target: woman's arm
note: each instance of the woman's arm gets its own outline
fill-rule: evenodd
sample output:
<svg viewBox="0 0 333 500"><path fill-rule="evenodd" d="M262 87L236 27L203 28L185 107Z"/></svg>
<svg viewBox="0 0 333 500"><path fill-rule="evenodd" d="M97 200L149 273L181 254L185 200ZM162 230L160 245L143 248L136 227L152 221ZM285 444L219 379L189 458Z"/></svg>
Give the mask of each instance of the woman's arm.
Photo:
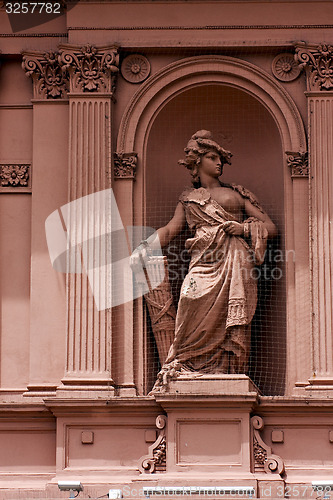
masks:
<svg viewBox="0 0 333 500"><path fill-rule="evenodd" d="M185 227L186 221L184 209L181 203L179 202L176 208L174 215L168 224L160 228L147 239L147 241L137 247L133 252L131 256L131 265L134 270L143 260L144 263L149 256L150 251L155 250L159 250L164 247L182 231Z"/></svg>
<svg viewBox="0 0 333 500"><path fill-rule="evenodd" d="M185 227L186 221L184 209L180 201L177 206L173 217L167 225L158 229L147 241L151 247L150 239L154 237L154 241L157 235L159 239L159 243L162 248L168 245L168 243L178 235Z"/></svg>
<svg viewBox="0 0 333 500"><path fill-rule="evenodd" d="M249 217L254 217L263 222L267 230L268 234L268 238L273 238L278 235L277 234L277 229L275 225L270 218L265 212L261 212L258 208L253 205L252 204L249 200L245 200L244 210Z"/></svg>
<svg viewBox="0 0 333 500"><path fill-rule="evenodd" d="M248 217L253 217L263 222L266 229L268 233L268 238L274 238L277 234L277 229L275 225L267 214L263 212L253 205L249 200L245 199L244 202L244 210ZM236 236L244 236L244 223L240 223L233 221L228 221L223 224L223 229L229 234Z"/></svg>

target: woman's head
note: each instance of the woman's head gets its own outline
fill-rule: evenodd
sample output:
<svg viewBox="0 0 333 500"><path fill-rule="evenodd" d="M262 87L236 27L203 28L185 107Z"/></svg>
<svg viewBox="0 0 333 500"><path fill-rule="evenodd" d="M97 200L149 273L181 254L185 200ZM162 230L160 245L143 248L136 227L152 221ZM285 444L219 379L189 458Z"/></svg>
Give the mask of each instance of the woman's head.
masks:
<svg viewBox="0 0 333 500"><path fill-rule="evenodd" d="M214 141L211 139L211 132L204 130L200 130L193 135L184 150L186 154L185 159L178 162L180 165L184 166L191 171L192 181L194 187L200 187L199 167L203 156L213 151L221 157L222 168L224 163L231 164L230 159L232 155L230 152L225 150Z"/></svg>

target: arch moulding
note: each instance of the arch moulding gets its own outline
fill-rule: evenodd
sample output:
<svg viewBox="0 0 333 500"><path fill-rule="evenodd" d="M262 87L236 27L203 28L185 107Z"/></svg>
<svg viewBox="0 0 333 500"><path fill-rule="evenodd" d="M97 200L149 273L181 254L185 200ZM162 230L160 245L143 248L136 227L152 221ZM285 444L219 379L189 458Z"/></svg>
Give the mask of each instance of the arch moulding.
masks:
<svg viewBox="0 0 333 500"><path fill-rule="evenodd" d="M132 191L127 193L127 200L132 199L132 206L139 208L135 217L132 211L132 221L127 220L127 224L144 224L144 188L146 148L151 127L162 108L176 96L196 86L217 84L234 87L247 93L260 102L272 116L279 131L282 145L284 182L285 212L285 248L297 252L300 245L305 251L298 253L301 257L291 262L286 262L287 302L287 384L286 391L290 394L298 385L297 381L305 379L306 363L293 362L297 356L297 345L304 343L309 344L310 324L304 316L300 317L297 308L298 296L303 296L303 307L305 301L310 311L310 296L304 296L304 283L307 278L304 274L309 265L308 258L308 183L305 178L292 181L287 163L285 152L305 152L307 147L306 135L302 119L295 103L280 83L260 68L248 62L236 58L213 55L186 58L168 65L149 78L134 95L123 116L120 126L117 142L117 151L126 153L135 152L138 156L138 174L134 201ZM293 201L297 199L303 201L297 205Z"/></svg>
<svg viewBox="0 0 333 500"><path fill-rule="evenodd" d="M129 104L121 121L117 144L117 151L136 151L141 159L152 122L162 107L175 96L197 85L214 84L221 84L235 87L248 93L261 102L273 116L280 133L284 151L302 151L306 149L306 137L302 120L296 105L284 88L269 75L256 66L248 62L225 56L198 56L180 60L167 66L148 79L136 93Z"/></svg>

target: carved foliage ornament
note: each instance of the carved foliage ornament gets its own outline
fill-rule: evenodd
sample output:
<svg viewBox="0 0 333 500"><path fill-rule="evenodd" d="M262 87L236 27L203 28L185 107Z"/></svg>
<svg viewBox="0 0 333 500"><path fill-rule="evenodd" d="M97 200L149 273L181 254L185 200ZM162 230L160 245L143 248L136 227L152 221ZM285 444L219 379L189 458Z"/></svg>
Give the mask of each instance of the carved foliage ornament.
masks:
<svg viewBox="0 0 333 500"><path fill-rule="evenodd" d="M97 48L90 45L81 47L71 46L61 46L60 52L49 52L44 54L39 52L31 52L23 54L23 61L22 66L28 76L32 77L34 85L34 98L39 99L54 99L66 97L68 91L75 92L88 92L113 93L115 89L115 81L118 70L119 58L116 47L103 47Z"/></svg>
<svg viewBox="0 0 333 500"><path fill-rule="evenodd" d="M279 80L285 82L289 82L294 80L300 75L301 69L295 59L293 54L287 53L283 53L275 57L272 63L272 72L275 77Z"/></svg>
<svg viewBox="0 0 333 500"><path fill-rule="evenodd" d="M287 158L287 163L291 170L291 174L292 178L303 177L309 177L308 152L286 152Z"/></svg>
<svg viewBox="0 0 333 500"><path fill-rule="evenodd" d="M133 152L129 153L117 152L114 155L114 173L115 179L134 179L135 177L137 162L137 154Z"/></svg>
<svg viewBox="0 0 333 500"><path fill-rule="evenodd" d="M254 471L261 471L263 472L282 475L284 472L284 465L283 461L279 456L272 454L271 447L265 444L260 435L259 431L264 428L264 423L262 418L258 416L254 416L251 420L252 425L253 429L253 445L254 467Z"/></svg>
<svg viewBox="0 0 333 500"><path fill-rule="evenodd" d="M0 179L1 187L6 188L21 188L30 186L30 178L29 174L30 168L30 164L0 164Z"/></svg>
<svg viewBox="0 0 333 500"><path fill-rule="evenodd" d="M304 44L298 44L296 47L296 53L295 57L302 68L304 67L306 71L308 90L333 90L333 46L324 44L317 46L312 46Z"/></svg>
<svg viewBox="0 0 333 500"><path fill-rule="evenodd" d="M74 46L64 45L60 47L58 60L64 72L68 71L70 78L70 92L88 92L113 93L115 89L116 76L118 72L119 57L116 46L100 47L98 48L90 45L86 45L80 48Z"/></svg>
<svg viewBox="0 0 333 500"><path fill-rule="evenodd" d="M140 83L144 81L148 77L150 73L150 64L147 58L139 54L131 54L124 59L121 66L121 74L125 80L131 83Z"/></svg>
<svg viewBox="0 0 333 500"><path fill-rule="evenodd" d="M166 438L165 429L167 421L167 417L164 415L159 415L156 419L156 426L159 430L159 434L156 440L149 448L149 453L145 456L140 458L139 468L141 473L151 474L157 472L165 472L166 468Z"/></svg>
<svg viewBox="0 0 333 500"><path fill-rule="evenodd" d="M58 53L50 52L44 54L36 52L32 52L23 54L22 68L26 71L26 76L31 76L33 80L33 90L35 99L50 99L65 98L68 90L68 82L65 74L60 67L58 60Z"/></svg>

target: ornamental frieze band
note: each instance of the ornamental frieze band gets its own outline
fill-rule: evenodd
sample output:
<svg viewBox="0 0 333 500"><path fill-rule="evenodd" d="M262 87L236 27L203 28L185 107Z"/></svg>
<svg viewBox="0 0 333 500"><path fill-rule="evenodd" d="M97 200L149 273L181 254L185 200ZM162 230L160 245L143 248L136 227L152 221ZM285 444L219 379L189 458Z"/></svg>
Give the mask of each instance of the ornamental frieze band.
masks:
<svg viewBox="0 0 333 500"><path fill-rule="evenodd" d="M0 164L0 192L16 192L20 191L29 192L31 191L31 164Z"/></svg>

